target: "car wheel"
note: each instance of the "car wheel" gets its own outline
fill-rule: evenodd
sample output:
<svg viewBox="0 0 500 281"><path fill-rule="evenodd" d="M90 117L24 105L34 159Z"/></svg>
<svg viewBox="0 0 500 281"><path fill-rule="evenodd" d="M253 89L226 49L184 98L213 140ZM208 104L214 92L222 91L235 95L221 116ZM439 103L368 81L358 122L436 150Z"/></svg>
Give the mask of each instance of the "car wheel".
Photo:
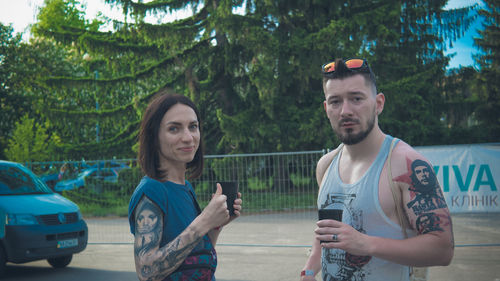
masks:
<svg viewBox="0 0 500 281"><path fill-rule="evenodd" d="M2 245L0 243L0 277L4 275L5 274L6 266L7 257Z"/></svg>
<svg viewBox="0 0 500 281"><path fill-rule="evenodd" d="M72 255L66 255L68 256L64 256L55 258L51 258L47 259L48 262L52 267L57 268L63 268L67 266L71 261L72 259Z"/></svg>

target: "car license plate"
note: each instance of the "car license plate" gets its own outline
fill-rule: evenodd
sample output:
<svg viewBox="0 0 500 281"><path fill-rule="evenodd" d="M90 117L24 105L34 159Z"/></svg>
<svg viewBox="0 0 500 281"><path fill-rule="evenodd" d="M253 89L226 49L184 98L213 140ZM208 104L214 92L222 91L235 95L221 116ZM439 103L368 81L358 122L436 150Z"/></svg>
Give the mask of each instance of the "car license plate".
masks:
<svg viewBox="0 0 500 281"><path fill-rule="evenodd" d="M75 238L75 239L64 240L58 241L57 248L65 248L74 247L78 245L78 239Z"/></svg>

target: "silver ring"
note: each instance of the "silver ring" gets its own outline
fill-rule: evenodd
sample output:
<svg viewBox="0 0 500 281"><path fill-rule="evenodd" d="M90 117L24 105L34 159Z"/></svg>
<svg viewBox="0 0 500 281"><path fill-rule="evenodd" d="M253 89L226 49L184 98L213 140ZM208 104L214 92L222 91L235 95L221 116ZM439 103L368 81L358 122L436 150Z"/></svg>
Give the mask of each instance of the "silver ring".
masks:
<svg viewBox="0 0 500 281"><path fill-rule="evenodd" d="M333 242L337 242L338 241L338 237L337 234L333 234L332 237Z"/></svg>

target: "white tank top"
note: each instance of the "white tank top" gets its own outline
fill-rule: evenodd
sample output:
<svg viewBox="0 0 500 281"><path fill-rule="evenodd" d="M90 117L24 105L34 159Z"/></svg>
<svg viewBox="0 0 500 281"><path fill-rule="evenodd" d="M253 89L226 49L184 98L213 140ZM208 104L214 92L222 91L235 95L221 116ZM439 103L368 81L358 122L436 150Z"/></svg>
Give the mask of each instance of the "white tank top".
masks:
<svg viewBox="0 0 500 281"><path fill-rule="evenodd" d="M389 153L392 137L387 135L375 160L360 180L352 184L344 184L339 175L338 165L341 153L334 157L327 171L321 187L317 202L318 208L324 208L343 209L342 222L350 225L355 229L368 235L396 239L404 239L401 227L386 216L381 207L378 197L378 184L383 167ZM409 267L374 257L368 256L355 256L338 249L330 249L322 248L322 276L324 281L340 280L347 281L374 281L409 280Z"/></svg>

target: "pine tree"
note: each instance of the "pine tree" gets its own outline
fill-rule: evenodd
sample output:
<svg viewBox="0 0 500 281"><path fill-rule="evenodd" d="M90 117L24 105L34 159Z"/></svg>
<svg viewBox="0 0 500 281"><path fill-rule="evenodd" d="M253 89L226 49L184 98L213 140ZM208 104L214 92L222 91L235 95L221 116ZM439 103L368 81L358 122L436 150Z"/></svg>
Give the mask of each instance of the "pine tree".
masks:
<svg viewBox="0 0 500 281"><path fill-rule="evenodd" d="M75 1L52 0L47 5L63 5L70 10L67 17L55 17L57 21L43 20L37 28L39 36L49 37L75 50L86 70L78 75L54 77L47 80L45 89L51 98L42 111L55 122L63 143L63 151L72 158L128 157L134 154L132 150L142 112L147 102L156 91L166 88L190 96L201 109L207 154L265 152L303 150L330 147L336 143L323 111L320 67L322 63L340 57L366 57L379 75L381 89L389 91L394 105L385 115L385 126L402 138L409 137L416 144L427 144L439 138L439 92L435 89L441 80L446 62L443 53L445 39L456 37L467 25L467 15L461 10L448 13L442 10L446 1L364 1L358 0L343 2L325 0L315 1L198 0L155 1L109 0L105 2L121 7L131 22L114 22L114 31L99 32L100 21L88 22L82 19ZM149 14L159 19L190 8L193 15L170 22L151 23L147 19ZM244 13L236 13L235 9L244 9Z"/></svg>
<svg viewBox="0 0 500 281"><path fill-rule="evenodd" d="M387 14L395 17L391 18L386 16L386 26L390 20L398 21L397 25L386 28L378 27L380 31L377 42L373 43L374 62L373 67L378 74L380 89L385 93L387 102L384 111L380 118L381 126L383 130L400 137L412 145L431 145L446 142L446 128L440 120L444 108L443 87L448 59L443 55L446 48L465 33L475 18L470 12L476 7L473 6L446 11L442 9L447 1L418 1L399 1L393 4L393 10Z"/></svg>
<svg viewBox="0 0 500 281"><path fill-rule="evenodd" d="M500 113L498 109L500 106L500 1L496 0L483 0L485 5L478 13L484 18L483 29L479 31L480 38L475 38L475 42L483 52L476 56L476 60L480 67L480 83L486 93L483 99L486 102L478 109L477 114L478 118L481 122L484 134L489 142L498 142L500 139Z"/></svg>

